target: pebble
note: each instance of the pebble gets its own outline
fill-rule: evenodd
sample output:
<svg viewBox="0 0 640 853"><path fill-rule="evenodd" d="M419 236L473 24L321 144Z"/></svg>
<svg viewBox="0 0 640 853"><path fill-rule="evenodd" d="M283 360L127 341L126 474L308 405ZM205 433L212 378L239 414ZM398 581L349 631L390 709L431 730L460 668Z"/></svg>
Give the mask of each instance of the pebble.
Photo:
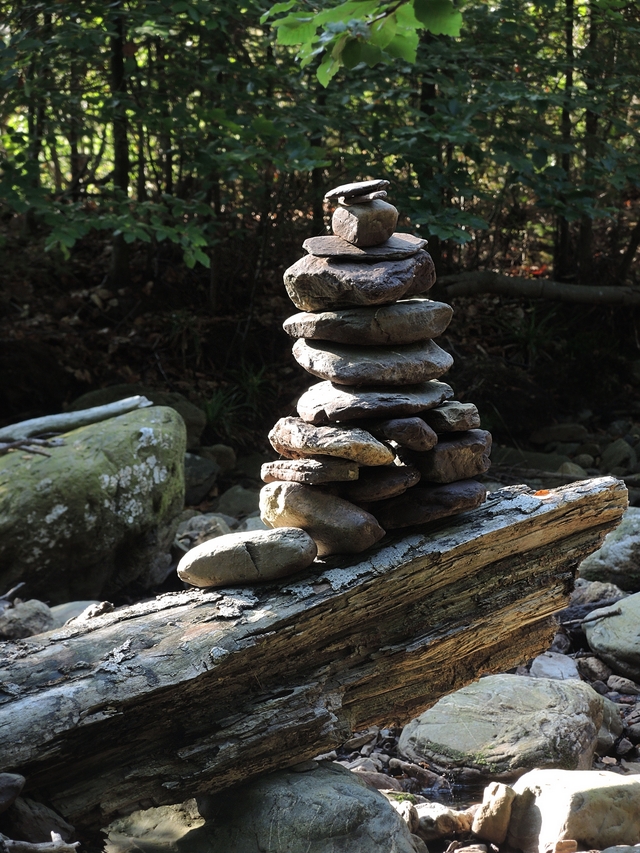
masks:
<svg viewBox="0 0 640 853"><path fill-rule="evenodd" d="M463 403L453 400L443 402L437 407L424 414L424 421L437 433L458 432L473 429L480 427L480 417L476 406L472 403Z"/></svg>
<svg viewBox="0 0 640 853"><path fill-rule="evenodd" d="M438 405L446 399L454 396L450 386L437 380L431 380L420 385L400 387L396 386L351 388L335 385L328 381L318 383L310 387L298 400L297 409L301 418L309 423L320 424L377 416L385 418L413 415Z"/></svg>
<svg viewBox="0 0 640 853"><path fill-rule="evenodd" d="M309 341L299 338L293 348L293 354L297 362L308 372L320 378L342 385L412 385L438 378L450 369L454 359L432 340L405 345L385 348L373 347L362 347L333 343Z"/></svg>
<svg viewBox="0 0 640 853"><path fill-rule="evenodd" d="M317 544L319 555L358 553L373 545L383 537L385 532L373 515L342 498L323 492L320 488L297 483L275 482L264 485L260 496L261 516L264 521L274 527L288 526L301 528L307 531Z"/></svg>
<svg viewBox="0 0 640 853"><path fill-rule="evenodd" d="M293 315L284 322L283 327L291 337L331 341L356 345L399 345L413 343L436 337L446 329L452 317L452 310L449 305L424 298L415 298L377 307L348 308L339 310L313 313L303 312Z"/></svg>
<svg viewBox="0 0 640 853"><path fill-rule="evenodd" d="M180 578L187 583L205 588L269 580L288 576L309 566L315 558L317 550L313 539L301 529L281 526L275 529L233 533L207 541L190 550L180 561L177 571Z"/></svg>
<svg viewBox="0 0 640 853"><path fill-rule="evenodd" d="M284 276L286 290L293 303L303 311L325 310L354 305L377 305L388 304L404 297L415 296L426 293L435 283L435 269L430 254L421 250L407 259L392 261L382 261L372 266L353 262L339 263L334 260L307 255L286 270Z"/></svg>
<svg viewBox="0 0 640 853"><path fill-rule="evenodd" d="M356 260L366 263L372 263L382 260L395 260L409 257L421 249L426 249L427 241L411 234L395 232L381 245L361 248L354 245L341 237L333 235L311 237L304 241L303 247L308 253L317 257L331 257Z"/></svg>
<svg viewBox="0 0 640 853"><path fill-rule="evenodd" d="M299 418L287 417L278 420L268 435L269 441L277 452L286 457L295 459L301 457L321 454L350 460L362 465L374 466L392 464L394 457L393 452L369 433L359 428L344 428L340 426L315 426Z"/></svg>
<svg viewBox="0 0 640 853"><path fill-rule="evenodd" d="M378 245L389 239L395 231L398 219L398 211L394 206L381 199L376 199L363 204L353 203L348 206L340 205L335 209L332 219L332 229L334 234L359 247L366 247Z"/></svg>

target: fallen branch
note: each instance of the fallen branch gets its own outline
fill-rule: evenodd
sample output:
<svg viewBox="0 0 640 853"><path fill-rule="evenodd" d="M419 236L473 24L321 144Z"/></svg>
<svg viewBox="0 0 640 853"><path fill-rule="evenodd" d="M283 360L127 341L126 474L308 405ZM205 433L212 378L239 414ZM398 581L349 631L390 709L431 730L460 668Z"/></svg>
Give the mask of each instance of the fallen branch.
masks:
<svg viewBox="0 0 640 853"><path fill-rule="evenodd" d="M66 843L58 833L51 831L51 842L34 843L20 840L13 840L0 833L0 849L1 853L74 853L79 846L80 842Z"/></svg>
<svg viewBox="0 0 640 853"><path fill-rule="evenodd" d="M62 433L121 415L139 408L148 407L154 405L146 397L138 395L104 405L78 411L46 416L17 423L0 429L0 442L19 442L36 435L51 433Z"/></svg>
<svg viewBox="0 0 640 853"><path fill-rule="evenodd" d="M626 286L611 286L605 287L562 283L547 279L527 279L505 275L489 270L468 272L443 276L438 279L439 284L445 287L447 297L476 295L482 293L491 293L514 297L520 297L530 299L546 299L565 302L595 304L640 305L640 289Z"/></svg>

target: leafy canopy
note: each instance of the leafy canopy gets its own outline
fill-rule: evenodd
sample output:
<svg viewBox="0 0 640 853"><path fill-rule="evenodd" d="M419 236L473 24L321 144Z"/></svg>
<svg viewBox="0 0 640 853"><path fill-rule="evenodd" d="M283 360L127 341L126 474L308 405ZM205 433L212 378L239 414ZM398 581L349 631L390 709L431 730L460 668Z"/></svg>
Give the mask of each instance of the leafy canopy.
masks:
<svg viewBox="0 0 640 853"><path fill-rule="evenodd" d="M272 20L277 32L277 43L288 46L299 45L298 56L303 69L317 57L321 57L316 76L325 88L341 67L352 69L362 64L372 67L381 62L391 62L398 58L413 64L416 59L420 30L426 30L435 35L458 36L462 25L462 15L451 0L397 0L391 3L380 0L349 0L327 9L313 0L287 0L277 3L262 16L261 23Z"/></svg>

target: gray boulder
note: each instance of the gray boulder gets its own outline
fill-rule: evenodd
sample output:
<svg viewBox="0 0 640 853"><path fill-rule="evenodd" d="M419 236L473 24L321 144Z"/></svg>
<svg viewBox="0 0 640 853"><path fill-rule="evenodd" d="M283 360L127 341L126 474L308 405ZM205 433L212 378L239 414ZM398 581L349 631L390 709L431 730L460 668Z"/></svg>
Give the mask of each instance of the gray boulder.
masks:
<svg viewBox="0 0 640 853"><path fill-rule="evenodd" d="M544 678L528 678L504 674L489 676L443 698L404 728L398 746L402 755L413 761L428 761L430 765L454 775L490 776L494 779L511 780L533 767L560 767L572 769L590 768L605 714L605 705L611 704L584 682L572 679L563 681Z"/></svg>
<svg viewBox="0 0 640 853"><path fill-rule="evenodd" d="M620 600L612 605L592 611L582 623L590 648L618 674L640 682L640 592Z"/></svg>
<svg viewBox="0 0 640 853"><path fill-rule="evenodd" d="M640 592L640 507L628 507L619 526L606 536L600 549L591 554L580 564L579 571L580 577L587 580L613 583L626 592Z"/></svg>
<svg viewBox="0 0 640 853"><path fill-rule="evenodd" d="M50 456L15 453L0 457L0 589L8 589L24 580L30 594L55 604L75 599L96 599L107 597L135 580L147 588L164 579L169 561L168 552L174 533L172 525L184 502L184 476L185 428L182 418L171 408L151 407L72 431L62 436L63 444L49 448Z"/></svg>

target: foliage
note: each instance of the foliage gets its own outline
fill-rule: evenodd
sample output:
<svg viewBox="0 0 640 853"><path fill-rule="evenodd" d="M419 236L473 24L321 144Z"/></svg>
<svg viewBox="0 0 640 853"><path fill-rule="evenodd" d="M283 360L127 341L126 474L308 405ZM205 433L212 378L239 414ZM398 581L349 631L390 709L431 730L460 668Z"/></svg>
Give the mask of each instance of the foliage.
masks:
<svg viewBox="0 0 640 853"><path fill-rule="evenodd" d="M27 232L43 231L49 249L68 255L91 230L103 231L116 247L142 243L148 247L148 277L155 277L164 246L178 250L211 310L223 311L233 304L253 305L256 288L267 286L304 236L324 229L323 190L334 183L370 176L390 178L397 207L429 238L437 264L530 266L529 243L534 239L557 274L583 281L625 277L640 237L632 222L640 187L638 100L640 12L622 0L540 0L532 2L470 0L460 9L449 0L289 0L271 7L265 0L128 0L105 5L94 0L43 0L37 4L5 3L0 21L0 138L2 214L20 218Z"/></svg>

